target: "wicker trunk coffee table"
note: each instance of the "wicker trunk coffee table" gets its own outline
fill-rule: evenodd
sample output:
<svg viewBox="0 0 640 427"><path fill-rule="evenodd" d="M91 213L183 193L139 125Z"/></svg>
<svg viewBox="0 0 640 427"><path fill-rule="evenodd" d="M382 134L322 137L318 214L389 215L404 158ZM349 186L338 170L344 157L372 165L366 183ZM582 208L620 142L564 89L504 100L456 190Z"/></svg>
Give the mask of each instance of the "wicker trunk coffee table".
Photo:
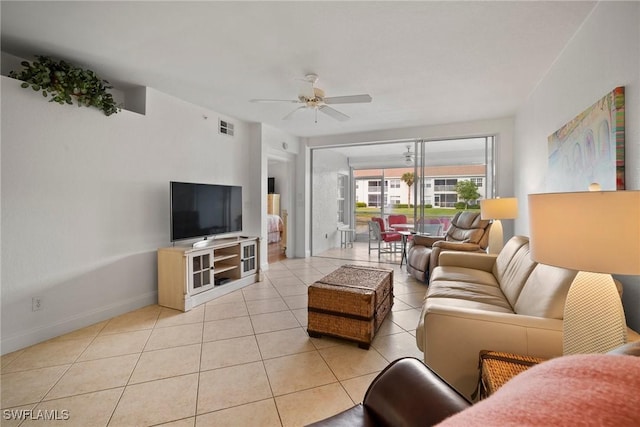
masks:
<svg viewBox="0 0 640 427"><path fill-rule="evenodd" d="M345 265L312 284L308 289L308 334L312 337L330 336L342 338L357 342L360 348L368 349L377 331L393 305L393 270L351 265Z"/></svg>

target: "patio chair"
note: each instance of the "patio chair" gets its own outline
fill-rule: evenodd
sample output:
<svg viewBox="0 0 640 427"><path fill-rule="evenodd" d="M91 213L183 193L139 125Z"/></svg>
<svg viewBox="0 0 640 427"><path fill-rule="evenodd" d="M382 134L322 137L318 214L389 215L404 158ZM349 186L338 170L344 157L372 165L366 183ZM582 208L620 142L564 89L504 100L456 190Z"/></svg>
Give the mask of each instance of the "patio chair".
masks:
<svg viewBox="0 0 640 427"><path fill-rule="evenodd" d="M398 244L402 244L402 236L400 233L391 231L386 231L384 225L384 220L381 218L375 217L370 221L368 222L369 230L369 240L368 253L370 254L371 250L378 250L378 259L381 253L393 253L400 252L401 248Z"/></svg>
<svg viewBox="0 0 640 427"><path fill-rule="evenodd" d="M394 230L395 231L407 231L406 227L398 226L396 225L400 224L407 224L407 216L403 214L391 214L388 216L388 220L389 228Z"/></svg>

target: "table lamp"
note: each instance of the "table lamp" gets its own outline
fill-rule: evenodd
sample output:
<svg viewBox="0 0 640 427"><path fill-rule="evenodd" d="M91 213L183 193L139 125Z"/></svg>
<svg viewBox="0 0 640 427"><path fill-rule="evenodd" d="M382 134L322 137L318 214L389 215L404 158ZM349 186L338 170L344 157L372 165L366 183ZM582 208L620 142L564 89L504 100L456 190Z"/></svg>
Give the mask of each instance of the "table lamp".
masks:
<svg viewBox="0 0 640 427"><path fill-rule="evenodd" d="M481 211L481 219L485 219L493 220L489 236L489 241L488 252L494 254L500 253L504 245L503 234L503 228L500 219L513 219L517 218L518 212L517 198L496 198L494 199L485 199L480 201Z"/></svg>
<svg viewBox="0 0 640 427"><path fill-rule="evenodd" d="M564 322L563 354L594 353L604 353L627 342L627 328L620 296L611 274L640 275L640 191L593 191L589 192L535 194L528 195L530 223L530 244L531 258L536 262L579 271L571 286L565 303ZM580 320L568 322L569 318Z"/></svg>

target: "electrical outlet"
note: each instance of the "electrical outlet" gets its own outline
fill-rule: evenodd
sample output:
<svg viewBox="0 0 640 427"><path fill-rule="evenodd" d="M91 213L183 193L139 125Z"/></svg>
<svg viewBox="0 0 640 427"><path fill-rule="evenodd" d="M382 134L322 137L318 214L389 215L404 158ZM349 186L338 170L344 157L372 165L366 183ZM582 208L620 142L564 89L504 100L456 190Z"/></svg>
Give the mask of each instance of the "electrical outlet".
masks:
<svg viewBox="0 0 640 427"><path fill-rule="evenodd" d="M32 300L32 311L38 311L42 309L43 303L42 298L40 297L33 297Z"/></svg>

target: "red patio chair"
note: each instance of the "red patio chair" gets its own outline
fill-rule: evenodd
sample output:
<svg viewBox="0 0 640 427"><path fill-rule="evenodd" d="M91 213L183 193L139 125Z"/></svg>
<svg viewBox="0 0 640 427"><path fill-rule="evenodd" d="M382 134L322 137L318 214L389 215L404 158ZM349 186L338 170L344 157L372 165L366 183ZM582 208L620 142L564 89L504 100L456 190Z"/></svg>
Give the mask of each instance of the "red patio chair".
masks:
<svg viewBox="0 0 640 427"><path fill-rule="evenodd" d="M388 216L388 220L389 228L393 229L395 231L405 231L409 230L405 227L399 226L396 225L401 224L407 224L407 219L406 215L400 214L392 214Z"/></svg>
<svg viewBox="0 0 640 427"><path fill-rule="evenodd" d="M377 224L375 227L370 224L369 247L369 254L371 250L377 248L372 248L371 243L373 242L377 243L379 258L381 253L394 253L401 252L402 236L400 233L393 231L387 231L383 219L378 217L373 217L371 223Z"/></svg>

